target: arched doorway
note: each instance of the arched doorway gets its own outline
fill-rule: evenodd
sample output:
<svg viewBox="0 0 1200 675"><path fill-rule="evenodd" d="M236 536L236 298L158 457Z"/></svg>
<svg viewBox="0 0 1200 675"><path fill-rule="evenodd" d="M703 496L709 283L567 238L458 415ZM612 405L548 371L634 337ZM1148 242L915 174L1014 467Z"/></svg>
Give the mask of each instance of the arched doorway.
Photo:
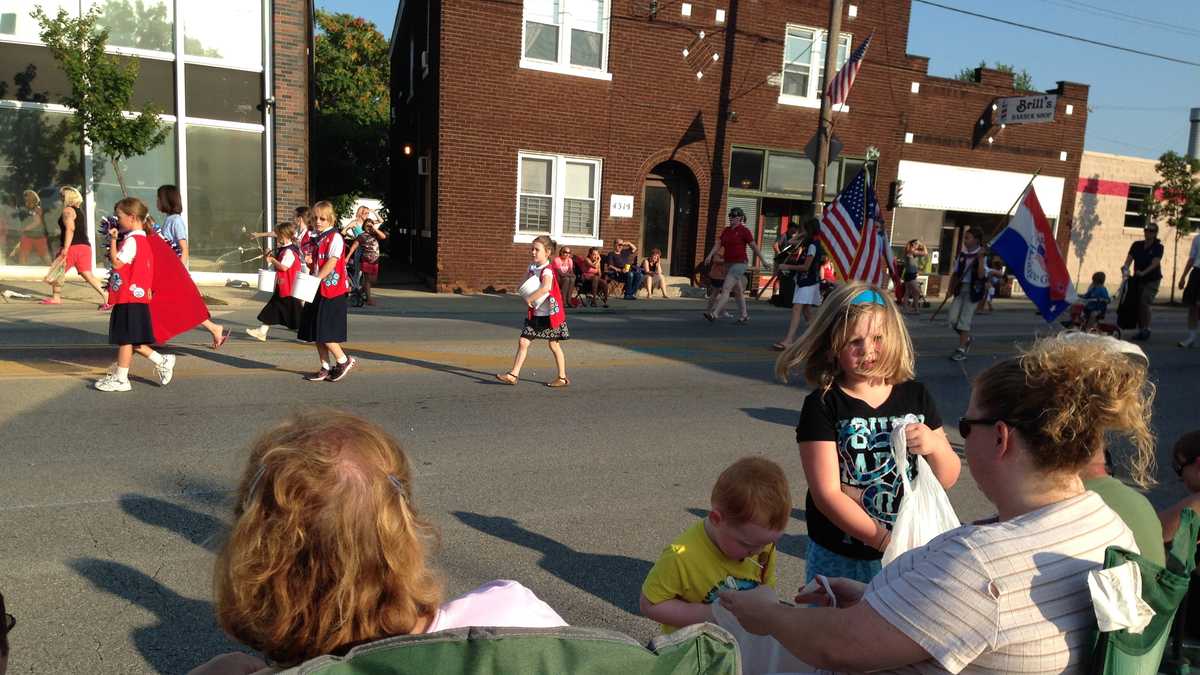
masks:
<svg viewBox="0 0 1200 675"><path fill-rule="evenodd" d="M668 160L655 166L645 178L642 199L643 208L642 241L643 256L649 256L651 250L657 248L662 251L666 269L671 276L691 276L694 267L696 238L698 183L693 173L686 165L674 160Z"/></svg>

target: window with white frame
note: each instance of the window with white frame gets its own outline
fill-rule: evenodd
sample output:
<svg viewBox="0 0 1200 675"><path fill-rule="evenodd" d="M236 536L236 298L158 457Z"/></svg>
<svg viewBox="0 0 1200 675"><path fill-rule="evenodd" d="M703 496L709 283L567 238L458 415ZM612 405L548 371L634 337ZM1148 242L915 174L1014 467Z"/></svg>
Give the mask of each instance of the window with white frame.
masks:
<svg viewBox="0 0 1200 675"><path fill-rule="evenodd" d="M523 66L531 62L549 65L605 71L608 30L608 8L610 0L524 0L524 25Z"/></svg>
<svg viewBox="0 0 1200 675"><path fill-rule="evenodd" d="M789 25L786 29L781 89L781 96L816 101L820 99L824 73L825 50L828 43L828 32L808 27ZM843 33L839 36L836 63L839 69L848 60L851 46L851 35Z"/></svg>
<svg viewBox="0 0 1200 675"><path fill-rule="evenodd" d="M517 235L549 234L555 236L594 238L598 237L601 160L547 154L521 153L519 157L518 182Z"/></svg>

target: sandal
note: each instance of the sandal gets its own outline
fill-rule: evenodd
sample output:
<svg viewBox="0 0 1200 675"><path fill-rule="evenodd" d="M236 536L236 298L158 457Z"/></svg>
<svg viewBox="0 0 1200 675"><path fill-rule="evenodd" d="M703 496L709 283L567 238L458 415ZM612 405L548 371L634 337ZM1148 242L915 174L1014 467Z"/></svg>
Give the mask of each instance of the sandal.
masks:
<svg viewBox="0 0 1200 675"><path fill-rule="evenodd" d="M738 325L744 325L748 324L749 320L749 316L741 316L735 323Z"/></svg>
<svg viewBox="0 0 1200 675"><path fill-rule="evenodd" d="M61 299L45 298L41 300L36 304L43 305L58 305L62 304Z"/></svg>
<svg viewBox="0 0 1200 675"><path fill-rule="evenodd" d="M703 313L703 317L710 323L714 322L716 317L711 313L707 311Z"/></svg>
<svg viewBox="0 0 1200 675"><path fill-rule="evenodd" d="M561 377L557 377L556 379L546 384L547 387L555 388L559 388L569 386L570 382L569 378Z"/></svg>
<svg viewBox="0 0 1200 675"><path fill-rule="evenodd" d="M496 379L505 384L510 385L516 385L519 381L519 377L511 372L495 375Z"/></svg>

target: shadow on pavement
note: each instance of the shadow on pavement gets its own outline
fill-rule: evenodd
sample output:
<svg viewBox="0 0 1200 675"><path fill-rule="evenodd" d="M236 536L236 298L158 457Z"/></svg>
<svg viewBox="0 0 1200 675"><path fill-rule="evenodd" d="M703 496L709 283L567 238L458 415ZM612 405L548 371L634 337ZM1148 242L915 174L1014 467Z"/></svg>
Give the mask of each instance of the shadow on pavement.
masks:
<svg viewBox="0 0 1200 675"><path fill-rule="evenodd" d="M133 629L131 638L139 652L159 673L183 673L198 665L214 654L240 649L238 645L230 641L217 626L211 602L180 596L154 578L121 563L90 558L72 560L70 566L98 589L124 599L154 614L157 620L154 624Z"/></svg>
<svg viewBox="0 0 1200 675"><path fill-rule="evenodd" d="M652 566L651 562L619 555L597 554L580 551L525 528L510 518L491 516L468 512L454 511L453 515L466 525L481 532L542 553L542 558L537 565L560 579L631 614L639 615L638 602L641 585Z"/></svg>
<svg viewBox="0 0 1200 675"><path fill-rule="evenodd" d="M740 410L748 416L756 420L783 425L791 427L795 427L799 418L799 410L786 408L772 407L765 407L761 408L741 408Z"/></svg>
<svg viewBox="0 0 1200 675"><path fill-rule="evenodd" d="M124 512L144 523L177 533L191 543L214 553L220 548L221 542L228 529L225 523L209 515L157 498L126 494L118 500Z"/></svg>
<svg viewBox="0 0 1200 675"><path fill-rule="evenodd" d="M433 371L454 375L487 384L501 384L495 378L493 373L445 364L363 350L351 347L350 351L353 356L365 360L397 363L414 366Z"/></svg>

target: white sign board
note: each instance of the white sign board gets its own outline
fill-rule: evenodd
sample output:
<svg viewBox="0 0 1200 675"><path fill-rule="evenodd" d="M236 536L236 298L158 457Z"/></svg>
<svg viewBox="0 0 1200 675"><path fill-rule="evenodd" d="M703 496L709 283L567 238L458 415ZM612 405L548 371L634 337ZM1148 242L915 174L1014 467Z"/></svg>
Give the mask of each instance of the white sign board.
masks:
<svg viewBox="0 0 1200 675"><path fill-rule="evenodd" d="M1057 102L1057 95L1044 94L1032 96L1010 97L998 99L996 103L996 116L994 120L994 124L1015 124L1053 122Z"/></svg>
<svg viewBox="0 0 1200 675"><path fill-rule="evenodd" d="M610 197L610 212L609 214L611 218L632 218L634 206L634 197L631 195L622 195L612 194Z"/></svg>

